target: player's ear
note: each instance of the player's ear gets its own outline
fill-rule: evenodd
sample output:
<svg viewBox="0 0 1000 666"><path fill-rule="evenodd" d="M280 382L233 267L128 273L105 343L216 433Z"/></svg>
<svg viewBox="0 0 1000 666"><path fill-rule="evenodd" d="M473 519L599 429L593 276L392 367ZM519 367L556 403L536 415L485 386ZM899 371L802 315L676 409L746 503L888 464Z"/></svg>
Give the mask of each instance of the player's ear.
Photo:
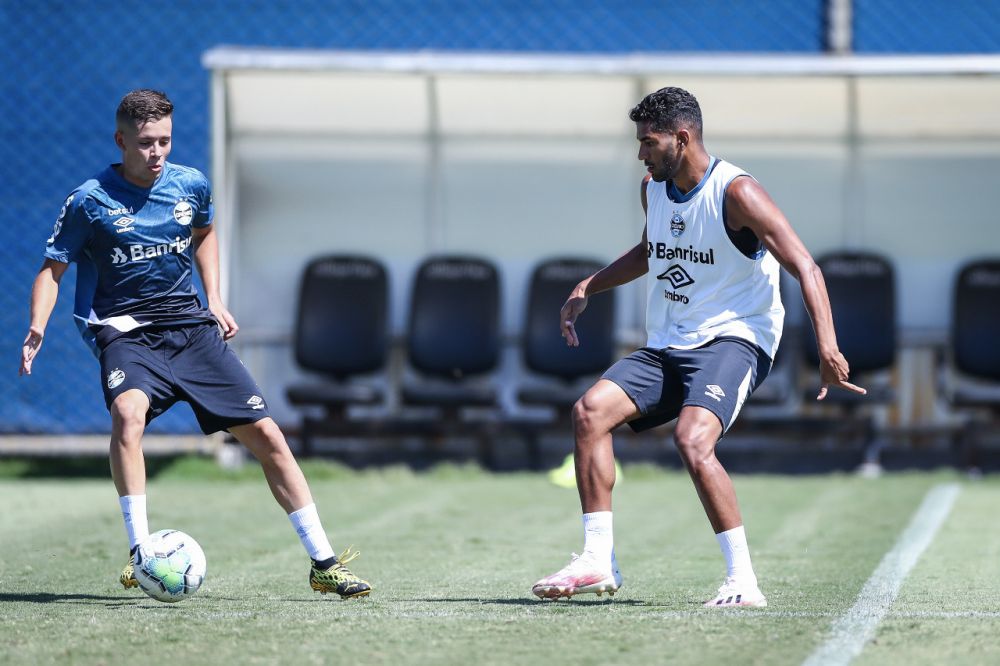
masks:
<svg viewBox="0 0 1000 666"><path fill-rule="evenodd" d="M691 136L689 131L685 128L681 128L677 130L676 135L679 148L680 147L685 147L690 141Z"/></svg>
<svg viewBox="0 0 1000 666"><path fill-rule="evenodd" d="M116 145L123 150L125 149L123 132L120 129L115 131L114 137Z"/></svg>

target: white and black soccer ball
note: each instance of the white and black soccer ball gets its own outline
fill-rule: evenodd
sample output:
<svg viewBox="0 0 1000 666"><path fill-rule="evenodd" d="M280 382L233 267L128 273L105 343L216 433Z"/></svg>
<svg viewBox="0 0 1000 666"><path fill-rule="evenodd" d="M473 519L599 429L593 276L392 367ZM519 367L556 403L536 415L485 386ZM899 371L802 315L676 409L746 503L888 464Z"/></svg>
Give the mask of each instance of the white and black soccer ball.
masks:
<svg viewBox="0 0 1000 666"><path fill-rule="evenodd" d="M207 569L207 563L202 548L190 535L177 530L165 529L152 534L138 545L133 557L134 575L140 587L147 595L161 602L178 602L195 594L203 582Z"/></svg>

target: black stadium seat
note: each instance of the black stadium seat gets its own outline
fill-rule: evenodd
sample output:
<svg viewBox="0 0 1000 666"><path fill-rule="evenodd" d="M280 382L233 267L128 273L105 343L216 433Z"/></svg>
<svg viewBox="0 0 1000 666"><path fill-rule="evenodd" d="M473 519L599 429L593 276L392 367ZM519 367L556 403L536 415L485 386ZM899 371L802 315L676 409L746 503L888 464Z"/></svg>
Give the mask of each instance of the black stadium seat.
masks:
<svg viewBox="0 0 1000 666"><path fill-rule="evenodd" d="M375 385L351 381L354 377L381 371L386 367L388 348L388 281L385 267L373 258L350 255L334 255L313 259L305 268L301 282L293 342L295 360L301 368L320 376L322 380L288 386L287 396L290 403L297 406L320 406L325 408L325 417L319 420L305 417L302 428L302 450L308 455L311 449L311 436L317 427L343 424L348 406L358 404L375 404L384 400L384 391Z"/></svg>
<svg viewBox="0 0 1000 666"><path fill-rule="evenodd" d="M589 297L587 308L574 325L581 343L579 347L569 347L561 334L559 318L560 309L573 289L580 281L603 267L604 263L580 258L555 258L540 263L533 272L530 280L522 344L524 364L529 370L542 376L559 380L541 385L526 385L518 390L518 399L527 404L541 404L562 407L572 406L582 393L576 382L585 377L592 380L610 366L614 359L615 300L613 290Z"/></svg>
<svg viewBox="0 0 1000 666"><path fill-rule="evenodd" d="M895 366L897 345L896 288L894 267L886 257L869 252L836 252L816 259L822 270L831 304L838 346L850 365L852 383L866 387L867 394L863 395L832 387L824 401L827 405L839 407L843 417L834 422L841 428L859 428L862 442L864 469L879 469L883 439L877 431L872 408L887 405L895 400L890 371ZM819 356L812 326L805 326L803 332L803 351L810 368L818 369ZM819 377L817 371L809 381L804 396L805 402L814 404L819 387Z"/></svg>
<svg viewBox="0 0 1000 666"><path fill-rule="evenodd" d="M451 409L467 406L486 406L495 404L497 397L496 387L489 382L478 381L497 367L500 354L500 292L498 272L495 266L485 259L466 256L439 256L427 259L419 267L414 281L409 309L406 347L409 364L420 376L403 382L401 394L404 403L412 405L430 405Z"/></svg>
<svg viewBox="0 0 1000 666"><path fill-rule="evenodd" d="M945 382L944 393L950 405L972 412L985 412L990 416L986 419L969 419L959 431L957 444L966 467L973 468L981 467L980 456L976 443L977 431L991 428L1000 416L1000 345L997 341L1000 328L1000 258L974 260L961 267L955 282L949 353L951 371Z"/></svg>
<svg viewBox="0 0 1000 666"><path fill-rule="evenodd" d="M965 265L960 271L955 284L951 341L956 369L967 375L1000 382L1000 345L997 340L1000 329L1000 259L974 261Z"/></svg>
<svg viewBox="0 0 1000 666"><path fill-rule="evenodd" d="M817 261L822 270L829 295L839 348L849 362L852 376L860 380L866 374L890 369L894 365L897 345L896 332L896 295L894 269L887 258L872 253L840 252L821 257ZM893 398L889 387L876 385L866 397L842 390L832 390L827 400L846 403L879 401L888 402ZM819 357L812 326L806 326L804 350L806 359L814 369L818 367Z"/></svg>
<svg viewBox="0 0 1000 666"><path fill-rule="evenodd" d="M615 359L615 291L610 291L590 296L586 309L574 325L581 344L577 347L569 347L561 334L559 317L561 308L572 290L580 281L603 267L603 263L590 259L575 257L557 257L540 262L533 271L528 287L526 310L521 344L524 367L530 372L519 380L515 391L518 402L524 405L550 407L554 416L541 420L534 418L511 418L509 424L524 438L533 467L540 468L543 464L539 437L543 429L568 428L572 406Z"/></svg>

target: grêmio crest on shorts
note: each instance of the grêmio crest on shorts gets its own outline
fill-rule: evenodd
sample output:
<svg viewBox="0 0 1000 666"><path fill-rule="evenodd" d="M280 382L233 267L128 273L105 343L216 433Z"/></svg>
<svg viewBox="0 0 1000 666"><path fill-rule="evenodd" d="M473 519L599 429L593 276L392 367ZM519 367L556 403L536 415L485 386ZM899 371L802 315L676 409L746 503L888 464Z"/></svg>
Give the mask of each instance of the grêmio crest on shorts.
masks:
<svg viewBox="0 0 1000 666"><path fill-rule="evenodd" d="M210 186L206 177L197 170L167 162L160 176L150 188L142 188L126 181L112 165L84 183L66 199L44 253L45 258L78 265L74 317L85 339L94 346L102 348L121 333L148 324L174 325L214 319L201 303L193 282L192 229L212 224L213 210Z"/></svg>

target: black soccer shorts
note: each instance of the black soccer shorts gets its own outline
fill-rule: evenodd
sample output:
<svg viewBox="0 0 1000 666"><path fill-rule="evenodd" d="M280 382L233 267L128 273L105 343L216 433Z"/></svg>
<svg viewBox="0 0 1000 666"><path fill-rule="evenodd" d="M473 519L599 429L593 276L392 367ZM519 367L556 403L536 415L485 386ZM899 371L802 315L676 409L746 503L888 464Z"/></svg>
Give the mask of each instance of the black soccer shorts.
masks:
<svg viewBox="0 0 1000 666"><path fill-rule="evenodd" d="M771 359L757 346L741 338L726 337L716 339L698 348L685 350L641 348L616 363L601 377L613 382L623 389L636 405L641 415L627 424L637 433L666 423L678 417L683 406L693 405L703 407L718 416L724 432L730 428L746 399L765 379L771 367Z"/></svg>
<svg viewBox="0 0 1000 666"><path fill-rule="evenodd" d="M146 419L147 423L164 412L177 401L185 401L190 404L204 433L209 434L238 425L249 424L270 415L260 389L236 354L222 338L218 327L213 321L174 327L142 327L116 337L101 353L101 373L105 402L109 409L115 398L130 389L139 389L148 396L150 404Z"/></svg>

